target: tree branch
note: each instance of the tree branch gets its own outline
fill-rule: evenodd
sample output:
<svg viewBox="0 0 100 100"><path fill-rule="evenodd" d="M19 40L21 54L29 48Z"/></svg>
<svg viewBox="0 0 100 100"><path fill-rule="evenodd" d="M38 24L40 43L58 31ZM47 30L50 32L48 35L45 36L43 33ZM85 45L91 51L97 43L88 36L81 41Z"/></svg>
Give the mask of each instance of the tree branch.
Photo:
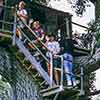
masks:
<svg viewBox="0 0 100 100"><path fill-rule="evenodd" d="M100 93L100 90L96 90L98 91L91 92L87 95L89 96L93 96L96 95Z"/></svg>
<svg viewBox="0 0 100 100"><path fill-rule="evenodd" d="M89 0L93 3L95 3L97 1L95 0Z"/></svg>

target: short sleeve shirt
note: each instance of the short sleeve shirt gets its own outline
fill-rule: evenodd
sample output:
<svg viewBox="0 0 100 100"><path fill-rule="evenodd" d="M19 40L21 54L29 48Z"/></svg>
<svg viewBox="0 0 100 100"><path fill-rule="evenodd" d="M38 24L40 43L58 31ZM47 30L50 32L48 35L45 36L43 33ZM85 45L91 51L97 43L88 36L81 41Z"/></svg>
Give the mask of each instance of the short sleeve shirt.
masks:
<svg viewBox="0 0 100 100"><path fill-rule="evenodd" d="M52 54L58 54L60 51L60 46L58 42L56 41L52 41L54 42L48 42L47 45L48 49L54 53Z"/></svg>
<svg viewBox="0 0 100 100"><path fill-rule="evenodd" d="M24 16L27 16L27 12L26 9L20 9L22 10L18 10L17 13L18 14L20 14ZM27 24L27 19L23 17L20 17L22 21L26 24ZM23 23L20 21L19 20L19 25L22 29L24 27Z"/></svg>
<svg viewBox="0 0 100 100"><path fill-rule="evenodd" d="M45 33L44 32L42 28L38 28L38 29L33 28L33 30L36 34L38 37L43 37L41 36Z"/></svg>
<svg viewBox="0 0 100 100"><path fill-rule="evenodd" d="M26 15L27 15L27 13L26 9L21 9L23 10L19 10L18 9L17 14ZM26 18L21 17L22 20Z"/></svg>

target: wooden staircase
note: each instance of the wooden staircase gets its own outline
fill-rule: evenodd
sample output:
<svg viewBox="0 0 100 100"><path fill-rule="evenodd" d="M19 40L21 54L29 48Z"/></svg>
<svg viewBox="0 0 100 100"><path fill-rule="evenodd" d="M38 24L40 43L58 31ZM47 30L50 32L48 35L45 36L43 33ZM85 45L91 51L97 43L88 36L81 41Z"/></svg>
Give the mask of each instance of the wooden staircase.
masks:
<svg viewBox="0 0 100 100"><path fill-rule="evenodd" d="M67 89L65 88L68 86L64 85L63 78L59 80L62 80L59 85L56 85L53 79L51 81L51 76L49 76L46 70L44 69L46 68L42 68L45 66L41 66L40 62L36 59L36 56L34 56L34 52L33 53L32 50L31 52L29 47L28 49L28 43L32 43L31 44L33 47L33 48L31 48L34 51L34 49L35 47L35 51L37 51L47 63L49 62L45 55L41 52L41 51L33 42L20 28L20 33L21 31L23 37L24 38L20 39L15 35L15 43L17 47L17 52L15 53L16 57L18 60L22 65L23 66L24 66L26 70L27 68L27 72L30 73L33 78L39 85L40 90L40 94L44 97L46 97L57 94L61 92L67 93L66 92L66 90L68 91L71 89ZM57 70L62 74L60 75L64 75L64 73L66 74L63 70L62 72L63 67L60 68L55 70ZM77 90L70 90L73 91L78 91L79 93L79 90L75 89ZM34 33L33 30L32 32ZM3 33L2 35L4 36ZM6 37L8 37L7 35ZM67 74L69 74L68 72ZM11 36L10 37L11 39Z"/></svg>
<svg viewBox="0 0 100 100"><path fill-rule="evenodd" d="M48 60L45 55L40 51L42 50L38 50L40 49L27 37L24 32L21 31L23 30L20 30L23 35L23 39L21 41L17 36L15 39L15 43L17 46L19 50L18 51L16 54L17 59L21 62L23 66L26 66L27 71L30 72L33 77L39 84L40 88L40 92L44 98L45 97L53 94L55 94L59 92L64 91L63 86L59 84L60 85L56 85L53 79L52 80L51 82L51 76L48 75L47 70L46 72L44 68L42 67L44 66L41 66L40 62L35 58L37 57L35 57L33 52L30 52L29 48L27 47L29 42L30 44L31 42L31 45L35 48L30 48L37 51L38 51L39 54L44 58L47 63L48 61Z"/></svg>
<svg viewBox="0 0 100 100"><path fill-rule="evenodd" d="M34 59L34 55L33 57L30 52L26 49L22 42L18 39L16 39L16 43L21 52L25 55L25 59L24 60L26 59L30 61L29 62L33 65L31 67L35 68L40 74L47 82L51 87L52 84L48 75L41 66L39 62L37 62L35 58Z"/></svg>

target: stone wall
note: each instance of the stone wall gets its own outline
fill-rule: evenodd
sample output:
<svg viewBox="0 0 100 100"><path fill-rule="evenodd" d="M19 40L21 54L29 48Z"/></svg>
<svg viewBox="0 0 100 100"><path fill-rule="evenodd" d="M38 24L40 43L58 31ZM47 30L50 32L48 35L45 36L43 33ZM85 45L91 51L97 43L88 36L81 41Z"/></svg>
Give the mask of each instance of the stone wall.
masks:
<svg viewBox="0 0 100 100"><path fill-rule="evenodd" d="M15 90L16 98L15 100L40 100L40 97L38 93L38 88L36 84L31 76L25 72L25 70L20 69L22 68L18 68L18 65L15 70L16 74L15 72L15 85L14 83L15 87L14 86Z"/></svg>
<svg viewBox="0 0 100 100"><path fill-rule="evenodd" d="M13 53L12 55L9 51L8 53L5 49L0 48L0 74L7 79L7 80L10 84L12 88L13 92L12 90L13 94L13 99L10 100L42 100L42 99L39 94L38 90L38 86L36 84L34 80L27 72L24 68L22 69L20 64L13 55ZM5 98L4 100L6 100ZM0 99L1 100L1 97Z"/></svg>

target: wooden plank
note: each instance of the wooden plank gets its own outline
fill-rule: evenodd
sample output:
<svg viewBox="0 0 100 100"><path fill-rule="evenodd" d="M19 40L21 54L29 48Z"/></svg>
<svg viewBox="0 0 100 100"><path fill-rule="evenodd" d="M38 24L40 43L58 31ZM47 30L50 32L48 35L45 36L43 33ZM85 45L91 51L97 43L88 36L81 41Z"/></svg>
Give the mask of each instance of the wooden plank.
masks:
<svg viewBox="0 0 100 100"><path fill-rule="evenodd" d="M9 38L13 38L12 37L11 35L3 34L5 33L0 33L0 36Z"/></svg>
<svg viewBox="0 0 100 100"><path fill-rule="evenodd" d="M86 51L89 52L90 50L90 49L79 47L79 45L75 45L74 43L74 48L82 51Z"/></svg>
<svg viewBox="0 0 100 100"><path fill-rule="evenodd" d="M56 86L50 87L46 89L41 90L40 93L42 93L53 90L59 88L59 85L54 85Z"/></svg>
<svg viewBox="0 0 100 100"><path fill-rule="evenodd" d="M41 86L45 83L46 83L46 81L42 81L44 82L40 83L40 87Z"/></svg>
<svg viewBox="0 0 100 100"><path fill-rule="evenodd" d="M73 24L86 29L90 29L87 27L82 25L75 22L70 22Z"/></svg>
<svg viewBox="0 0 100 100"><path fill-rule="evenodd" d="M59 88L54 89L50 91L47 91L41 95L44 97L46 97L51 95L57 93L64 91L64 89L63 89L59 87Z"/></svg>
<svg viewBox="0 0 100 100"><path fill-rule="evenodd" d="M90 54L88 52L79 50L74 49L74 53L78 53L88 55L86 54Z"/></svg>

